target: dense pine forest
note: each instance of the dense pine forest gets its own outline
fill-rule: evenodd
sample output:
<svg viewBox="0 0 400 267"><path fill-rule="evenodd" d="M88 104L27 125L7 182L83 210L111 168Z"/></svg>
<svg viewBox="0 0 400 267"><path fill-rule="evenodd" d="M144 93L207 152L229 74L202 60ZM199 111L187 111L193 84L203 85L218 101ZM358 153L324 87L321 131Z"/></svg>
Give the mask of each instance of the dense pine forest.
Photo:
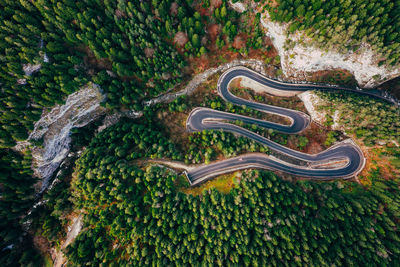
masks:
<svg viewBox="0 0 400 267"><path fill-rule="evenodd" d="M72 185L75 205L87 212L86 223L89 230L82 232L67 253L73 265L87 264L92 265L106 264L127 265L194 265L198 264L226 266L231 265L260 266L268 265L277 266L293 264L321 266L332 265L398 264L400 252L399 233L396 226L399 213L399 191L395 182L375 181L367 192L356 184L348 184L346 189L341 183L327 183L301 182L294 184L285 182L268 172L245 172L235 188L226 195L214 190L206 191L200 196L185 195L177 190L176 184L179 179L173 172L157 167L140 168L130 163L131 154L121 153L116 144L124 143L127 151L139 153L144 149L149 157L154 153L172 153L175 149L163 140L152 139L147 145L141 143L135 148L140 135L136 129L146 129L143 125L123 123L106 130L95 138L77 163L77 176ZM116 239L119 246L112 246ZM163 147L170 147L167 152Z"/></svg>
<svg viewBox="0 0 400 267"><path fill-rule="evenodd" d="M0 153L0 180L1 190L0 213L0 264L3 266L12 266L16 264L31 266L37 265L41 262L40 255L32 246L32 241L30 236L25 232L24 227L30 218L26 216L28 212L32 207L32 203L35 197L35 192L32 186L36 181L32 176L33 172L30 168L30 159L29 154L23 157L11 151L2 150Z"/></svg>
<svg viewBox="0 0 400 267"><path fill-rule="evenodd" d="M390 105L383 101L359 96L355 94L339 92L334 93L330 92L315 92L320 96L327 101L330 105L321 106L321 109L328 110L331 116L336 109L340 112L340 120L341 124L346 125L346 131L355 133L359 138L363 138L366 144L371 145L383 140L392 140L396 142L400 142L400 134L399 130L400 126L400 111L396 105Z"/></svg>
<svg viewBox="0 0 400 267"><path fill-rule="evenodd" d="M362 175L351 180L319 182L268 171L248 170L219 177L209 184L191 188L181 169L163 165L162 160L188 165L205 164L250 152L264 153L285 160L282 156L252 140L224 131L207 131L187 133L184 122L192 109L202 107L283 123L289 122L270 114L225 102L216 92L218 73L202 84L194 95L179 97L168 103L145 105L146 101L184 87L199 72L236 59L257 59L263 63L272 78L283 78L279 55L261 27L262 12L267 11L273 21L289 23L289 34L300 30L321 48L345 53L357 50L367 42L376 54L380 65L394 66L400 63L400 2L393 0L326 0L298 0L252 1L244 13L236 12L229 0L116 0L31 0L0 0L0 266L49 266L53 264L50 251L60 250L65 256L66 266L316 266L400 266L400 189L399 185L400 161L400 120L399 107L367 97L345 93L315 92L326 103L317 110L327 114L325 125L316 126L305 133L292 136L236 121L232 122L280 144L302 152L313 153L318 140L317 150L327 149L337 141L350 137L374 154ZM37 121L57 105L63 105L67 97L90 83L96 84L104 98L100 105L106 110L105 115L82 128L73 128L69 134L72 144L68 156L54 174L49 187L41 192L41 181L33 170L37 163L34 159L33 148L43 148L43 140L29 140L31 144L25 144ZM297 97L283 98L268 96L239 86L231 89L234 94L251 100L306 112L303 103ZM124 118L100 131L103 117L127 111L141 112L137 119ZM83 217L81 231L70 245L63 248L72 220ZM341 113L336 123L345 125L341 131L332 129L335 112ZM23 149L16 148L22 141Z"/></svg>
<svg viewBox="0 0 400 267"><path fill-rule="evenodd" d="M170 28L188 32L189 39L184 48L188 54L198 54L201 49L200 39L204 33L201 23L202 17L184 1L177 1L177 12L169 12L172 1L154 1L150 3L137 1L126 3L122 1L85 1L78 3L71 1L24 1L1 1L1 64L2 91L1 96L1 147L8 147L26 138L28 131L32 130L33 122L39 119L42 109L62 102L65 96L75 91L86 82L91 80L101 86L107 95L106 107L113 108L123 105L138 110L142 109L141 102L143 98L155 96L172 87L182 79L182 69L186 64L181 54L171 45L173 33ZM29 75L25 71L27 64L41 64L41 69ZM86 66L84 58L92 55L97 61L93 66Z"/></svg>
<svg viewBox="0 0 400 267"><path fill-rule="evenodd" d="M393 0L370 0L366 1L358 0L329 1L315 0L280 0L270 1L266 1L275 3L266 6L273 20L281 22L290 22L289 32L293 33L297 30L304 30L307 36L326 50L338 49L343 52L350 50L357 50L364 43L369 43L378 54L380 59L380 64L395 65L399 63L400 55L400 34L398 30L400 27L400 2Z"/></svg>

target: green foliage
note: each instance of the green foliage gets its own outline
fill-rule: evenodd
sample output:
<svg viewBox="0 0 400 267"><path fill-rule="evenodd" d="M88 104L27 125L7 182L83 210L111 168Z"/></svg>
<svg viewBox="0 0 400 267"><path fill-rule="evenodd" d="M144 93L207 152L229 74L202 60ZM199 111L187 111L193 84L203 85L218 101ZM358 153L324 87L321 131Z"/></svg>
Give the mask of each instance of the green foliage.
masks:
<svg viewBox="0 0 400 267"><path fill-rule="evenodd" d="M394 140L400 143L400 111L395 105L370 97L357 94L345 92L324 92L316 91L315 93L327 101L327 105L321 107L329 112L330 124L333 123L332 117L335 110L338 110L340 115L338 123L342 125L346 128L346 132L355 133L357 137L363 139L365 144L370 145L374 144L380 140Z"/></svg>
<svg viewBox="0 0 400 267"><path fill-rule="evenodd" d="M68 249L68 257L71 265L99 264L138 265L217 265L228 266L235 265L274 266L289 265L295 262L301 265L343 265L349 263L359 266L370 264L395 265L399 263L399 233L395 223L400 201L397 183L376 181L368 192L354 183L354 193L345 193L337 183L325 183L303 182L296 184L283 181L271 173L254 171L243 174L240 184L226 195L214 190L207 191L196 197L178 192L174 186L177 175L160 167L152 166L142 169L132 166L113 171L115 164L109 162L108 168L103 167L104 154L95 156L88 162L88 152L79 163L79 176L75 184L76 204L87 212L86 228ZM95 141L88 150L96 150Z"/></svg>
<svg viewBox="0 0 400 267"><path fill-rule="evenodd" d="M182 57L166 39L173 37L173 25L179 28L192 29L196 26L192 16L196 16L186 1L178 1L178 9L177 14L170 11L172 1L167 0L159 1L153 1L145 4L140 1L131 1L126 3L122 1L86 2L76 5L68 1L56 2L41 0L35 3L42 15L47 19L48 23L54 23L54 18L57 18L56 28L64 34L64 38L71 46L84 45L92 51L97 59L110 62L112 71L117 75L117 79L108 75L104 70L95 75L94 79L108 95L108 107L115 108L122 104L132 108L140 108L142 98L155 96L168 89L181 80L181 69L186 65ZM199 32L194 34L201 34L202 29L198 29Z"/></svg>
<svg viewBox="0 0 400 267"><path fill-rule="evenodd" d="M368 42L381 58L385 59L381 62L390 65L395 65L399 63L400 55L400 35L398 31L400 24L400 2L389 0L371 0L365 1L353 0L335 1L331 0L325 1L320 0L308 1L276 0L276 5L267 6L272 20L283 22L291 22L289 28L289 32L293 32L298 29L305 29L308 36L312 38L320 47L327 49L338 48L343 51L352 50L357 50L363 42Z"/></svg>
<svg viewBox="0 0 400 267"><path fill-rule="evenodd" d="M23 157L12 151L1 149L0 152L0 240L0 266L37 266L41 261L39 254L33 248L32 241L25 231L22 225L27 221L26 214L34 200L34 192L33 185L36 181L32 176L32 172L30 168L31 160L31 156L27 155Z"/></svg>
<svg viewBox="0 0 400 267"><path fill-rule="evenodd" d="M182 112L186 110L187 109L187 105L186 105L185 101L187 97L188 96L184 95L182 96L177 98L168 105L168 110L171 112Z"/></svg>
<svg viewBox="0 0 400 267"><path fill-rule="evenodd" d="M201 39L204 34L201 15L193 10L189 2L183 0L173 1L169 0L146 2L138 1L84 1L77 4L68 0L58 1L40 0L31 2L23 0L16 1L2 0L0 4L0 62L2 66L0 70L1 87L0 94L0 149L14 146L16 141L25 140L33 127L33 123L39 119L44 108L63 103L65 96L72 93L90 80L98 84L107 96L105 107L110 108L118 108L122 106L138 110L142 109L141 104L143 100L160 94L182 80L182 70L186 63L184 59L171 44L175 27L187 32L192 43L186 54L199 55L206 53L205 48L201 46ZM22 69L37 64L35 73L26 75ZM173 12L171 7L173 2L179 6L177 12Z"/></svg>
<svg viewBox="0 0 400 267"><path fill-rule="evenodd" d="M30 1L0 1L0 46L0 61L1 65L0 72L1 87L0 94L0 148L12 147L16 142L26 139L28 132L33 129L33 123L40 118L43 108L51 106L57 103L62 103L63 97L80 87L86 81L80 71L81 67L76 65L77 53L72 51L67 51L61 36L55 31L51 25L44 23L40 13ZM40 69L30 75L25 75L23 68L35 65L40 64Z"/></svg>
<svg viewBox="0 0 400 267"><path fill-rule="evenodd" d="M325 145L328 147L335 143L337 141L336 136L337 138L337 133L333 131L329 131L327 135L327 137L325 141Z"/></svg>
<svg viewBox="0 0 400 267"><path fill-rule="evenodd" d="M86 212L85 229L68 249L67 254L71 265L98 265L102 264L133 265L184 265L217 264L225 266L236 265L289 265L295 262L301 265L342 265L350 263L357 266L369 264L395 265L399 263L400 248L399 233L395 223L400 215L400 198L398 182L381 180L375 177L368 191L357 184L351 184L352 192L342 189L343 185L339 183L319 183L304 181L297 183L285 182L268 172L249 171L242 174L241 182L226 195L214 190L206 191L200 196L186 195L176 190L179 175L159 166L149 165L142 167L135 159L151 157L155 151L160 151L160 147L170 147L157 157L171 157L177 150L161 135L157 134L158 128L154 122L137 123L124 121L103 131L94 138L77 163L76 177L73 181L75 206ZM211 143L216 132L202 133L195 139ZM218 108L223 104L210 100ZM120 153L120 148L127 152Z"/></svg>
<svg viewBox="0 0 400 267"><path fill-rule="evenodd" d="M91 140L99 126L103 123L102 119L101 118L83 127L79 128L75 128L71 129L71 137L73 146L77 147L81 147L85 146L89 144Z"/></svg>
<svg viewBox="0 0 400 267"><path fill-rule="evenodd" d="M298 142L297 146L301 149L305 148L309 142L308 138L304 136L299 136L298 141Z"/></svg>

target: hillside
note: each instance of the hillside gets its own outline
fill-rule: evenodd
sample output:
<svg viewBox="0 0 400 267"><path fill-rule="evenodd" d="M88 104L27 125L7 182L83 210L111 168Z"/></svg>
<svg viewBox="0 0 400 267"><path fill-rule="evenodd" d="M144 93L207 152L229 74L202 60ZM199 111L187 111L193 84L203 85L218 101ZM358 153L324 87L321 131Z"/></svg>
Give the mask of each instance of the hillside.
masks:
<svg viewBox="0 0 400 267"><path fill-rule="evenodd" d="M304 266L400 266L400 123L400 113L397 99L400 70L400 2L392 0L303 0L262 0L258 1L210 0L94 1L0 0L0 225L0 266L170 266L174 265L263 266L299 265Z"/></svg>

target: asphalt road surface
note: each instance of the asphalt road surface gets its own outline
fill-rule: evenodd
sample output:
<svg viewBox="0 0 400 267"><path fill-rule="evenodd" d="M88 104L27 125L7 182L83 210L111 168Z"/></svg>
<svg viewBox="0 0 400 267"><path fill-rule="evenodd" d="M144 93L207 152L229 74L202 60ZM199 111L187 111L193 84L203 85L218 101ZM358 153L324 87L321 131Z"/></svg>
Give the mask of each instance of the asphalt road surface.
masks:
<svg viewBox="0 0 400 267"><path fill-rule="evenodd" d="M235 67L222 74L218 82L218 92L224 100L240 106L244 106L264 112L279 115L287 118L291 121L291 125L283 125L236 114L219 111L207 108L195 108L190 114L186 123L187 130L191 132L206 130L219 130L241 135L267 146L271 149L291 157L308 162L308 166L301 166L288 163L262 153L251 153L202 166L186 172L187 177L191 185L196 185L216 176L242 169L255 168L278 170L298 176L319 179L349 178L354 176L362 170L365 164L365 159L359 147L350 139L335 145L324 151L317 154L308 154L293 150L239 126L229 123L238 120L249 124L253 124L287 134L296 134L307 128L310 122L310 117L303 112L255 102L236 97L228 90L230 82L235 78L246 77L271 88L281 90L299 91L316 90L338 90L328 86L283 83L269 79L249 69L242 67ZM347 163L332 168L312 167L316 165L335 161L343 161ZM345 89L351 91L357 90Z"/></svg>

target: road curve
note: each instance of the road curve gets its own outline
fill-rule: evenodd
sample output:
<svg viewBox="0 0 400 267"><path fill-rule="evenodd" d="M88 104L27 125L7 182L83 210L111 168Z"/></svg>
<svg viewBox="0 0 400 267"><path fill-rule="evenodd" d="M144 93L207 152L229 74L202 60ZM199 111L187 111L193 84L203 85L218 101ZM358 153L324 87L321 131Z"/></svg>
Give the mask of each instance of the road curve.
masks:
<svg viewBox="0 0 400 267"><path fill-rule="evenodd" d="M195 185L218 175L244 169L252 168L273 169L299 176L320 179L349 178L359 173L365 165L365 159L359 147L350 139L337 144L322 152L315 154L308 154L290 149L255 133L228 122L239 120L249 124L255 124L261 127L268 128L287 134L296 134L307 128L310 122L310 117L303 112L246 100L233 95L228 89L231 81L236 78L246 77L261 84L275 89L297 91L338 89L327 86L283 83L269 79L249 69L242 67L235 67L222 74L218 82L218 92L223 99L236 105L249 107L264 112L286 117L292 122L289 126L257 119L241 115L219 111L207 108L194 108L187 119L186 126L188 131L193 132L205 130L221 130L245 136L267 146L271 149L284 154L290 157L299 159L308 162L311 166L320 163L339 160L346 160L346 165L334 168L316 168L294 165L261 153L251 153L225 160L216 162L193 169L185 173L191 185Z"/></svg>

